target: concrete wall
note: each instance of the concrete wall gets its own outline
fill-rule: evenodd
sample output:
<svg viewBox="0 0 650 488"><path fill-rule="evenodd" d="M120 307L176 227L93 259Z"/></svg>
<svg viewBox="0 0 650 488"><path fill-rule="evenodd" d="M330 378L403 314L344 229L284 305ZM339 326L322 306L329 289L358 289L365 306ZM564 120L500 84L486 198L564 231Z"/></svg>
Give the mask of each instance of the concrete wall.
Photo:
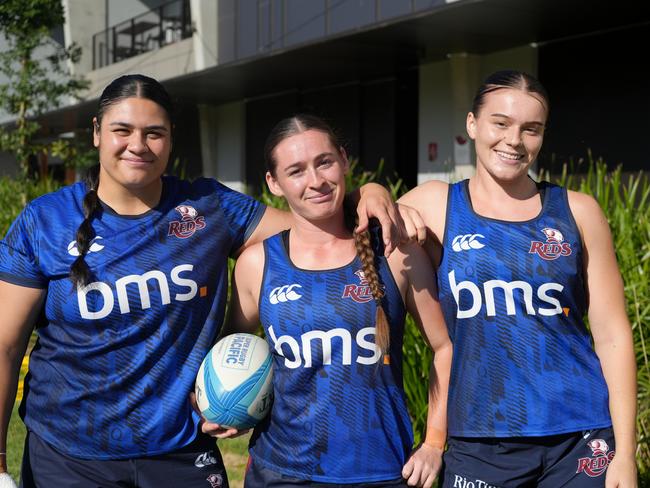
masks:
<svg viewBox="0 0 650 488"><path fill-rule="evenodd" d="M89 99L98 98L106 85L115 78L125 74L140 73L162 81L193 72L194 68L193 41L191 37L173 44L109 65L88 73L86 77L91 84L85 98Z"/></svg>
<svg viewBox="0 0 650 488"><path fill-rule="evenodd" d="M92 71L93 55L93 35L105 29L106 23L105 0L62 0L63 6L65 11L66 21L64 28L65 42L68 46L75 41L82 49L81 61L75 65L71 65L70 69L73 74L82 75Z"/></svg>
<svg viewBox="0 0 650 488"><path fill-rule="evenodd" d="M473 145L466 132L465 123L475 93L484 78L493 72L502 69L518 69L537 76L537 48L527 45L482 56L465 53L450 54L447 60L421 64L419 70L420 75L419 92L420 99L418 143L418 183L432 179L442 179L448 181L454 181L471 176L474 170L475 156ZM436 144L435 160L430 162L430 144Z"/></svg>
<svg viewBox="0 0 650 488"><path fill-rule="evenodd" d="M193 34L194 50L194 58L195 68L197 71L217 65L218 61L218 31L219 27L218 16L218 12L219 0L190 0L190 8L192 16L192 23L195 29Z"/></svg>
<svg viewBox="0 0 650 488"><path fill-rule="evenodd" d="M0 152L0 177L8 176L9 177L14 177L19 175L20 169L18 164L16 160L13 156L8 153Z"/></svg>
<svg viewBox="0 0 650 488"><path fill-rule="evenodd" d="M221 182L229 187L242 192L246 191L245 178L245 105L243 101L239 101L218 106L199 105L201 136L201 153L203 164L203 175L216 178Z"/></svg>

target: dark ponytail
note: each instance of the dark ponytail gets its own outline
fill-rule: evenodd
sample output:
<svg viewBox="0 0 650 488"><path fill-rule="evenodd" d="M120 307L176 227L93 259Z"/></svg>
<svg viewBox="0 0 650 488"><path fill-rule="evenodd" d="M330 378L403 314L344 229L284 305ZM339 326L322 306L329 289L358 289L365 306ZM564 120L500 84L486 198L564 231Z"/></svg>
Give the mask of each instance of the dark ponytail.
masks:
<svg viewBox="0 0 650 488"><path fill-rule="evenodd" d="M486 95L498 89L509 88L518 89L531 94L536 94L541 100L546 109L548 116L549 108L549 97L541 82L531 75L522 71L512 70L502 70L493 73L486 78L478 89L473 101L472 108L472 112L476 117L485 102Z"/></svg>
<svg viewBox="0 0 650 488"><path fill-rule="evenodd" d="M73 263L70 272L70 278L75 285L80 288L86 285L93 274L85 261L85 256L88 252L91 242L95 235L91 223L93 215L99 206L99 200L97 195L97 191L99 180L99 165L95 165L88 170L85 180L87 191L83 200L83 208L84 220L78 228L76 234L76 245L79 255Z"/></svg>
<svg viewBox="0 0 650 488"><path fill-rule="evenodd" d="M143 98L153 101L164 109L168 117L173 133L174 123L173 118L174 114L173 103L170 96L165 89L157 80L143 75L135 74L131 75L125 75L115 79L104 89L100 98L95 123L93 130L99 133L104 113L113 105L127 98ZM76 245L79 255L72 265L70 271L70 279L77 288L86 286L92 277L92 272L84 259L90 248L92 240L95 236L92 224L93 216L100 206L97 192L99 184L100 165L96 165L88 170L85 180L87 191L83 200L83 213L84 219L78 228L76 234Z"/></svg>

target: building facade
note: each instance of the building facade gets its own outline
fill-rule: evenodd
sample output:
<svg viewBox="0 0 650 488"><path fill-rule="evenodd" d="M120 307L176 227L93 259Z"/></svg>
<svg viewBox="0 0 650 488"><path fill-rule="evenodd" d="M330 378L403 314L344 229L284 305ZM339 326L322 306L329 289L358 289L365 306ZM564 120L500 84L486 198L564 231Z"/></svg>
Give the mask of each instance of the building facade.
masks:
<svg viewBox="0 0 650 488"><path fill-rule="evenodd" d="M383 161L384 174L398 173L410 187L431 178L457 179L473 172L473 150L464 128L473 93L485 76L496 69L517 68L538 76L551 95L551 112L545 145L538 162L545 167L586 156L588 150L612 164L623 163L626 170L646 169L646 157L634 135L650 128L647 117L650 95L639 72L650 29L650 7L643 2L563 0L62 0L66 11L65 43L77 42L83 49L83 58L71 69L92 82L84 101L52 112L42 117L50 135L71 132L90 139L90 122L103 86L119 75L138 72L160 79L178 102L175 158L189 176L210 175L237 189L258 188L263 178L263 145L267 132L280 119L300 111L324 116L342 133L348 151L364 168L375 169Z"/></svg>

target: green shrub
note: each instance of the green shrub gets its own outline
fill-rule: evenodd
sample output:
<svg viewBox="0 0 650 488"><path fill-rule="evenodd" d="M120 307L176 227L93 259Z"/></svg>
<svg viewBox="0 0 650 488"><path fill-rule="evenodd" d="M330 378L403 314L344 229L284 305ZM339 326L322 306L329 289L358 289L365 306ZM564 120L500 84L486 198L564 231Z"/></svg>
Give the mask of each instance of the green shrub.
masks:
<svg viewBox="0 0 650 488"><path fill-rule="evenodd" d="M609 172L603 160L595 160L589 155L586 161L582 161L575 165L565 165L557 181L571 189L593 195L602 207L611 229L618 263L624 282L628 316L632 325L637 363L638 403L637 430L639 438L637 457L640 475L650 487L650 338L647 333L650 323L650 182L642 173L624 179L621 167ZM576 174L576 169L584 172Z"/></svg>
<svg viewBox="0 0 650 488"><path fill-rule="evenodd" d="M12 222L22 210L26 203L41 195L56 190L62 185L51 178L47 178L37 181L26 179L19 179L15 180L3 176L0 180L0 236L4 236Z"/></svg>

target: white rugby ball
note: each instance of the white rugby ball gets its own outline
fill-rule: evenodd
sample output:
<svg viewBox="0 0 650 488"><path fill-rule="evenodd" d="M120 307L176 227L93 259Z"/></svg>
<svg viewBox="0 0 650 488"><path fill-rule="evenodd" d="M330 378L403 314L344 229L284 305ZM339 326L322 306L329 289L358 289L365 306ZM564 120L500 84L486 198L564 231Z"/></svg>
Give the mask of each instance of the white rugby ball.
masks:
<svg viewBox="0 0 650 488"><path fill-rule="evenodd" d="M209 421L225 427L232 427L240 430L253 427L266 416L271 406L273 396L272 375L272 358L266 340L251 334L237 333L226 336L215 344L204 359L199 370L195 385L196 401L203 416Z"/></svg>

